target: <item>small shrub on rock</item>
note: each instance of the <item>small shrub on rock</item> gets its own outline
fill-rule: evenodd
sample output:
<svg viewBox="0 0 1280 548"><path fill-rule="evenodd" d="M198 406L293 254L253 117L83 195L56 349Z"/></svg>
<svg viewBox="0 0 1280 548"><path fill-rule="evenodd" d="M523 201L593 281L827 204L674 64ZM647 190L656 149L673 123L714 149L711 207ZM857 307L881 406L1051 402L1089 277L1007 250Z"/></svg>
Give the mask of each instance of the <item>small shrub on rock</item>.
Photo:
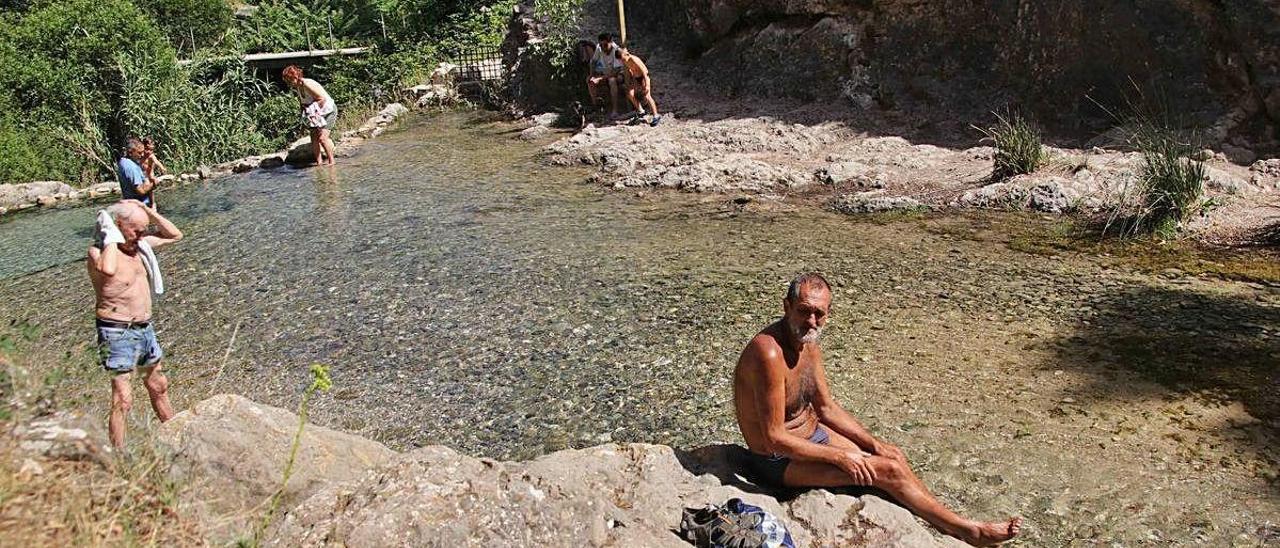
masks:
<svg viewBox="0 0 1280 548"><path fill-rule="evenodd" d="M1199 150L1194 134L1176 130L1170 125L1158 122L1152 116L1134 116L1130 121L1128 138L1131 145L1142 154L1143 163L1134 188L1115 207L1103 233L1118 225L1122 237L1151 233L1164 237L1173 237L1188 219L1213 205L1202 200L1208 171L1203 161L1194 158Z"/></svg>
<svg viewBox="0 0 1280 548"><path fill-rule="evenodd" d="M1170 236L1177 231L1181 224L1199 210L1206 174L1205 163L1188 158L1193 151L1191 146L1181 143L1167 134L1147 142L1139 143L1144 161L1139 187L1143 200L1141 226L1163 236Z"/></svg>
<svg viewBox="0 0 1280 548"><path fill-rule="evenodd" d="M997 122L994 126L985 129L977 127L996 148L994 159L993 178L1000 179L1033 172L1048 163L1048 156L1043 147L1041 134L1038 128L1019 115L1013 114L1008 117L996 114Z"/></svg>

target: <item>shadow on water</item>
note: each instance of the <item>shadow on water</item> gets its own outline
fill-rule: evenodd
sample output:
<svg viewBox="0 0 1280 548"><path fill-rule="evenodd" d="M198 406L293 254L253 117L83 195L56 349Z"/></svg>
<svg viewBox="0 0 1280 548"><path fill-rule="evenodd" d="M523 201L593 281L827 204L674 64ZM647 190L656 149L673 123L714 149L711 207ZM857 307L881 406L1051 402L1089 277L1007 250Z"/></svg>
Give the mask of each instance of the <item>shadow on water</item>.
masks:
<svg viewBox="0 0 1280 548"><path fill-rule="evenodd" d="M1260 420L1271 438L1280 433L1280 332L1280 308L1248 296L1199 293L1188 289L1152 287L1130 287L1103 295L1092 304L1097 313L1087 324L1082 324L1074 334L1056 342L1056 355L1050 366L1055 369L1074 368L1089 374L1094 381L1078 392L1084 398L1124 400L1158 397L1169 398L1197 394L1219 404L1238 400L1252 417ZM1144 382L1116 382L1128 373ZM1265 452L1275 452L1275 447L1254 447Z"/></svg>

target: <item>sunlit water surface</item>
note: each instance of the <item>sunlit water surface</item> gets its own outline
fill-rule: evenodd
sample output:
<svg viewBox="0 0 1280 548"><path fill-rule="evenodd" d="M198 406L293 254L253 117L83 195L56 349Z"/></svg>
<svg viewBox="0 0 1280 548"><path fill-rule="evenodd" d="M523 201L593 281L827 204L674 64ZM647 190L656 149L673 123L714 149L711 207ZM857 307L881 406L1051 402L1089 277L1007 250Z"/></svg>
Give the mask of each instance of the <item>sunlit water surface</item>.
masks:
<svg viewBox="0 0 1280 548"><path fill-rule="evenodd" d="M1273 400L1244 398L1246 411L1263 418L1239 432L1214 433L1160 416L1170 404L1208 413L1232 402L1206 402L1200 386L1172 386L1107 361L1117 339L1092 327L1121 315L1133 299L1219 299L1250 304L1220 318L1224 334L1248 336L1265 358L1280 324L1274 292L1227 283L1181 286L1103 267L1085 258L1032 256L956 236L955 222L870 224L808 208L756 201L742 207L725 197L610 193L581 183L584 171L546 166L537 160L539 145L513 139L518 128L468 113L417 119L364 147L334 169L259 171L162 192L162 206L189 236L162 254L169 292L155 306L178 404L187 405L213 392L235 392L284 408L296 405L311 362L331 365L336 388L318 399L312 417L317 423L369 436L400 449L437 443L492 457L515 458L612 441L642 441L688 447L739 439L729 403L731 368L743 344L778 312L787 279L803 270L823 270L838 285L824 348L837 397L879 434L900 444L944 500L982 518L1022 514L1034 545L1257 543L1280 518L1276 486L1263 477L1275 464ZM91 340L92 301L82 261L94 207L19 216L0 225L0 296L6 318L30 321L50 334L50 344L72 346ZM1167 433L1217 448L1206 455L1183 453ZM1240 382L1275 382L1273 367Z"/></svg>

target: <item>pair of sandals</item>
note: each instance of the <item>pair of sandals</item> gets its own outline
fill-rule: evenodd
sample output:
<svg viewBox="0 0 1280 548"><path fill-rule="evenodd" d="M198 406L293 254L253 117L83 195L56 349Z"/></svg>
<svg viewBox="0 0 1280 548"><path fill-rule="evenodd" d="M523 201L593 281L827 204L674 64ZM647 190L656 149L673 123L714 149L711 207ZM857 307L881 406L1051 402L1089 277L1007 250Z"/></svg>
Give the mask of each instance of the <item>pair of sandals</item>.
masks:
<svg viewBox="0 0 1280 548"><path fill-rule="evenodd" d="M610 122L624 118L627 118L626 125L635 125L643 122L644 111L631 111L634 113L627 117L626 115L620 116L609 115L605 118ZM652 127L656 127L662 119L662 115L656 115L647 123ZM603 100L598 98L593 105L603 108Z"/></svg>
<svg viewBox="0 0 1280 548"><path fill-rule="evenodd" d="M627 122L628 125L635 125L640 123L644 123L644 113L642 111L633 115ZM656 127L660 122L662 118L661 114L653 117L648 122L649 127Z"/></svg>

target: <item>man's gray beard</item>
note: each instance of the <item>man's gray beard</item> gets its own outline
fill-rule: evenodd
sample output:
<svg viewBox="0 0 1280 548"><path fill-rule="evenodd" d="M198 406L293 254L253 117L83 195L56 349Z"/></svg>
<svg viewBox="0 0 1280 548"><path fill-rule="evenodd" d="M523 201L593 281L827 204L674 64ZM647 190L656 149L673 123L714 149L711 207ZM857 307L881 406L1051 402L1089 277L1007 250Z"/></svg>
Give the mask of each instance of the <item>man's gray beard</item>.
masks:
<svg viewBox="0 0 1280 548"><path fill-rule="evenodd" d="M801 329L793 327L792 330L794 338L803 344L810 344L818 342L821 336L823 329L822 327L815 328L810 330L801 331Z"/></svg>

